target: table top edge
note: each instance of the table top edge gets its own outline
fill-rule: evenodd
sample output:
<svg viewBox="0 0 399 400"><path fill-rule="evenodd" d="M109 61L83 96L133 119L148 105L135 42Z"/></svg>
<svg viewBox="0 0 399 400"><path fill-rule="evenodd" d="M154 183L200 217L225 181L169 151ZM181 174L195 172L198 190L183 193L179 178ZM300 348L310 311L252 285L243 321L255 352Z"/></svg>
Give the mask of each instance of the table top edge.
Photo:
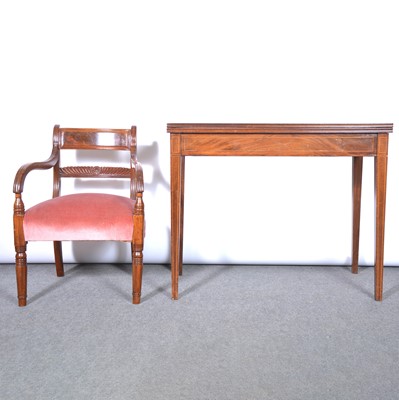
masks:
<svg viewBox="0 0 399 400"><path fill-rule="evenodd" d="M194 133L198 134L203 133L257 133L288 133L353 133L361 134L374 133L393 133L393 123L341 123L325 124L313 123L309 124L293 123L286 124L260 123L167 123L167 131L170 133Z"/></svg>

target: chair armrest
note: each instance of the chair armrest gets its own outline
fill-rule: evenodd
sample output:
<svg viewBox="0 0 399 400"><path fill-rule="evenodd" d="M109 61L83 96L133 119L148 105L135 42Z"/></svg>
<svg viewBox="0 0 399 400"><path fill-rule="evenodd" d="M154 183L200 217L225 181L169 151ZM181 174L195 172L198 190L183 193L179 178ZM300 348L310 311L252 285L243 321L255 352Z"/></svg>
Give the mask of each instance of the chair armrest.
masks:
<svg viewBox="0 0 399 400"><path fill-rule="evenodd" d="M137 197L136 196L136 193L143 193L144 191L144 187L143 170L141 165L139 162L135 161L132 166L132 181L131 179L132 185L132 190L133 198Z"/></svg>
<svg viewBox="0 0 399 400"><path fill-rule="evenodd" d="M19 168L14 179L13 192L20 195L23 191L25 179L29 172L36 170L44 170L49 169L55 166L59 159L58 152L53 150L52 154L47 160L40 162L34 162L25 164Z"/></svg>

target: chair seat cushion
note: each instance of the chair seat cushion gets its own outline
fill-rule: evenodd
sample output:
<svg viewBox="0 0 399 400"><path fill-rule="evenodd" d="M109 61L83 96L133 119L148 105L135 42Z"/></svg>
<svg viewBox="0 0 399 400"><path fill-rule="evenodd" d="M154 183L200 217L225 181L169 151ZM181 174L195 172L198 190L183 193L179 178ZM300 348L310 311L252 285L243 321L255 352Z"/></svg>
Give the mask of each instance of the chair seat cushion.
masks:
<svg viewBox="0 0 399 400"><path fill-rule="evenodd" d="M79 193L59 197L39 203L26 211L24 219L24 232L26 241L39 241L102 240L132 241L133 229L133 212L135 201L129 198L111 194Z"/></svg>

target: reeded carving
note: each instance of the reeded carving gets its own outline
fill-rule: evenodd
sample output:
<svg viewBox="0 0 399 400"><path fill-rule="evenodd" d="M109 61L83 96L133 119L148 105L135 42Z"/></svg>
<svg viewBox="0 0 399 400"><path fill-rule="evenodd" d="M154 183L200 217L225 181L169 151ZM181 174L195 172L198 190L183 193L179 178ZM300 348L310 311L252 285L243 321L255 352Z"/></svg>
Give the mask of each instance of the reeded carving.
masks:
<svg viewBox="0 0 399 400"><path fill-rule="evenodd" d="M117 177L130 178L130 169L121 167L110 167L88 166L75 166L71 167L66 167L60 168L60 176L63 177Z"/></svg>

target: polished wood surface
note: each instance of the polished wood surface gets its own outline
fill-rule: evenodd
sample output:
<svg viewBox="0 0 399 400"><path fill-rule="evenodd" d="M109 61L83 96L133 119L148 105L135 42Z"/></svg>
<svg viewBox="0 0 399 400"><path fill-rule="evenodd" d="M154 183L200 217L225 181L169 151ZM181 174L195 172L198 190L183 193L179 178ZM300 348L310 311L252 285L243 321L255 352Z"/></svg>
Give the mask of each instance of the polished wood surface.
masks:
<svg viewBox="0 0 399 400"><path fill-rule="evenodd" d="M172 299L178 299L178 276L182 274L183 254L185 156L321 156L352 157L353 226L352 245L352 273L358 273L361 196L363 157L375 157L375 197L376 211L375 220L376 224L375 275L375 299L382 301L386 188L388 148L388 136L393 130L393 124L205 124L171 123L166 126L170 136L171 178L171 257Z"/></svg>
<svg viewBox="0 0 399 400"><path fill-rule="evenodd" d="M27 301L27 258L26 253L27 245L24 232L24 224L25 208L22 195L26 178L31 171L53 169L53 198L61 196L61 179L66 178L122 178L130 180L130 198L135 200L132 217L133 233L131 241L133 290L132 301L136 304L140 303L143 261L144 229L144 206L143 199L144 185L142 168L137 159L136 129L133 125L130 129L98 129L76 128L62 128L56 125L53 131L53 147L50 157L44 161L25 164L16 173L13 190L15 194L14 213L14 240L16 255L16 269L18 300L19 306L25 306ZM130 159L126 167L104 166L61 166L61 154L63 150L103 150L124 151L130 153ZM62 249L61 241L54 241L54 251L57 276L64 276Z"/></svg>

